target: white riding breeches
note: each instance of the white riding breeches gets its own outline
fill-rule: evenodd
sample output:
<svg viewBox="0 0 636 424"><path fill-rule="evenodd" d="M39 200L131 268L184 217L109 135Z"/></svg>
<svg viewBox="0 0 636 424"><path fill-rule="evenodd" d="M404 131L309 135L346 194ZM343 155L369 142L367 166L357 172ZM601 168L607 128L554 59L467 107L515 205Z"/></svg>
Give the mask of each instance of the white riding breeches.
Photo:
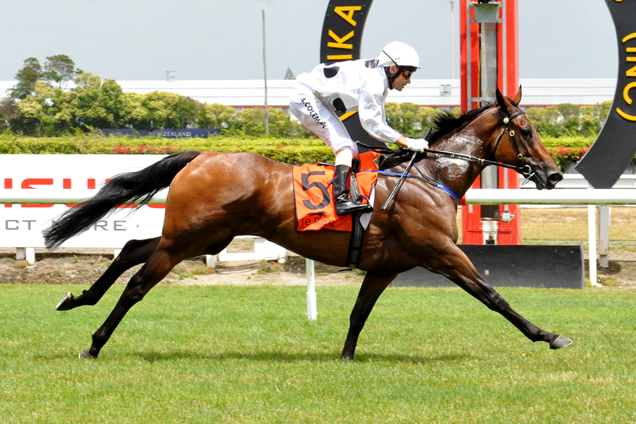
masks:
<svg viewBox="0 0 636 424"><path fill-rule="evenodd" d="M356 144L351 138L344 125L335 114L331 105L324 105L321 100L316 97L310 89L306 86L299 84L295 92L290 99L290 109L303 125L319 137L323 142L329 146L336 155L342 150L347 149L351 151L354 158L358 152Z"/></svg>

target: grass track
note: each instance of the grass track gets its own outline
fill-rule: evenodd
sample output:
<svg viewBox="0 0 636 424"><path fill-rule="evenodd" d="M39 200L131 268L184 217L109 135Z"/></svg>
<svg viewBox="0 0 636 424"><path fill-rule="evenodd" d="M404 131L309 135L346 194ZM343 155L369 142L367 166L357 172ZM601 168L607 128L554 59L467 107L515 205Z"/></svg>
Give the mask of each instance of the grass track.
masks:
<svg viewBox="0 0 636 424"><path fill-rule="evenodd" d="M77 351L90 347L90 336L108 315L123 287L115 286L98 305L61 313L53 309L65 289L79 291L79 287L4 285L0 287L0 423L255 423L524 423L636 422L636 293L630 291L499 289L506 299L524 316L542 328L572 337L576 344L559 351L550 351L546 343L530 343L511 325L459 289L390 288L379 301L362 334L355 363L341 363L338 359L347 330L348 316L358 290L354 287L318 287L318 322L308 322L305 317L305 287L157 287L128 314L96 361L77 359Z"/></svg>

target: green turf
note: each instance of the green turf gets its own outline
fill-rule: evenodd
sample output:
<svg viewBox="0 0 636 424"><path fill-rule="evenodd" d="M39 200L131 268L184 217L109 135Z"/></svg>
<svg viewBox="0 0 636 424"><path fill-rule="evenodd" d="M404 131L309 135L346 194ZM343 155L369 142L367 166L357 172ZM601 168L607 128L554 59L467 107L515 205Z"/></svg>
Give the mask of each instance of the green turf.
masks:
<svg viewBox="0 0 636 424"><path fill-rule="evenodd" d="M499 290L517 311L540 327L573 338L573 346L552 352L546 343L531 343L509 323L458 289L389 288L376 306L359 341L356 362L344 364L338 360L348 327L348 316L358 291L356 287L318 287L318 321L306 321L305 287L157 287L127 315L97 360L77 360L77 352L90 346L90 337L108 315L123 287L115 286L98 305L61 313L53 310L64 289L79 292L81 287L2 285L0 289L0 423L457 423L621 423L636 422L636 293L629 291L503 289Z"/></svg>

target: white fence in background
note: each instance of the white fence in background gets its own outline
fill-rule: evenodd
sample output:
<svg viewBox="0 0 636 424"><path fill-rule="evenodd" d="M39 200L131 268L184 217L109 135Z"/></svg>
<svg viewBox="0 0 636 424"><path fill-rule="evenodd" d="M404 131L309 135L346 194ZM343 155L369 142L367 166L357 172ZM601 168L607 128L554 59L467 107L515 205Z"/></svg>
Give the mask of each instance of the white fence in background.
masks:
<svg viewBox="0 0 636 424"><path fill-rule="evenodd" d="M0 155L0 248L17 248L16 257L35 263L35 248L45 248L42 232L51 225L52 221L68 210L73 205L91 197L113 176L121 173L138 171L165 157L161 155ZM62 247L77 248L100 248L113 249L116 255L128 240L156 237L161 234L165 213L166 189L155 196L149 205L133 208L121 208L98 222L83 233L67 241ZM229 253L225 249L219 256L220 261L241 260L280 260L286 258L286 250L266 240L251 237L254 241L254 252ZM213 263L216 258L208 258L208 264Z"/></svg>
<svg viewBox="0 0 636 424"><path fill-rule="evenodd" d="M69 209L70 205L94 195L109 178L120 173L140 170L159 160L165 156L141 155L0 155L0 199L0 232L0 247L31 248L45 247L42 231L49 227L53 220ZM130 208L120 209L97 223L82 234L69 240L63 247L80 248L107 248L120 249L130 239L155 237L160 234L164 217L165 205L141 206L134 214Z"/></svg>
<svg viewBox="0 0 636 424"><path fill-rule="evenodd" d="M42 231L49 227L54 220L71 206L94 195L107 180L116 174L140 170L163 158L158 155L0 155L0 247L17 248L17 257L35 262L34 248L44 247ZM625 187L608 190L585 189L584 180L579 174L567 174L559 187L579 187L545 191L529 190L532 183L519 190L484 189L468 191L465 202L469 204L615 205L636 205L636 175L624 175L615 187ZM162 191L148 205L136 208L122 208L95 224L85 232L67 241L62 247L81 248L104 248L121 249L128 240L156 237L160 234L164 217L166 192ZM234 254L223 252L218 260L261 259L282 259L286 253L284 249L269 242L257 239L254 252ZM595 223L590 223L590 256L595 258L596 240ZM595 214L590 212L589 219L595 221Z"/></svg>

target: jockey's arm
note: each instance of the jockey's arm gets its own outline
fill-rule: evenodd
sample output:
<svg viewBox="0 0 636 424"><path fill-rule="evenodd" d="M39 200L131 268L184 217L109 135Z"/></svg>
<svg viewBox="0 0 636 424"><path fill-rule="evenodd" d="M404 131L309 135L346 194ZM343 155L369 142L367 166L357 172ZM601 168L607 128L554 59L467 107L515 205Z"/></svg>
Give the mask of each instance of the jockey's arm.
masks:
<svg viewBox="0 0 636 424"><path fill-rule="evenodd" d="M374 138L386 143L391 143L400 145L400 141L405 142L405 138L400 133L389 126L386 121L384 106L385 99L385 95L383 94L384 88L378 81L367 81L367 85L365 90L363 90L358 100L358 113L361 125L366 132Z"/></svg>
<svg viewBox="0 0 636 424"><path fill-rule="evenodd" d="M358 112L361 124L367 133L373 137L383 142L396 144L400 147L418 152L422 152L428 147L428 143L424 140L407 138L389 126L386 121L384 105L385 97L382 90L384 87L374 86L372 81L360 97L358 107Z"/></svg>

